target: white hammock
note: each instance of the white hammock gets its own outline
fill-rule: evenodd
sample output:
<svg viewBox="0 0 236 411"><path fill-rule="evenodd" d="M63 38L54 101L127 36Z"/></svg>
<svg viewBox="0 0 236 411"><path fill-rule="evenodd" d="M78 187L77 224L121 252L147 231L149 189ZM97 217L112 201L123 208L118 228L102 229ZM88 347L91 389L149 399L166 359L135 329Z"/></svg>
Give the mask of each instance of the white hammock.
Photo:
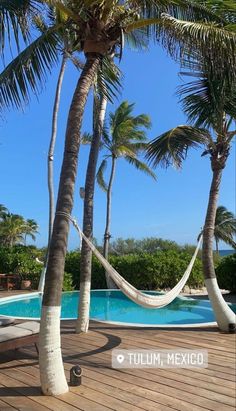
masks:
<svg viewBox="0 0 236 411"><path fill-rule="evenodd" d="M146 294L138 290L122 277L101 254L92 243L85 235L80 228L77 223L75 219L74 219L66 213L60 212L57 213L67 217L73 224L79 234L84 240L101 263L105 269L108 274L112 279L121 291L130 299L136 303L144 307L149 308L160 308L165 306L171 303L179 294L182 289L185 285L189 277L200 247L202 239L202 236L200 236L196 249L188 266L184 274L180 280L175 287L165 294L161 295L152 295Z"/></svg>

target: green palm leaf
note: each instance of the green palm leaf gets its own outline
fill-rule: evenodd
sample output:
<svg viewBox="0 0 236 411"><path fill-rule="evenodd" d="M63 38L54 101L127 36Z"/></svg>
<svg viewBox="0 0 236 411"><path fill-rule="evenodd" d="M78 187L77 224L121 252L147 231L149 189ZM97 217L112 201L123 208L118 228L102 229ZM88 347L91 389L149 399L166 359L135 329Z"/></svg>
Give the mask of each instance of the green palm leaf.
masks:
<svg viewBox="0 0 236 411"><path fill-rule="evenodd" d="M124 158L128 163L134 166L135 166L136 169L143 172L149 176L150 176L155 180L157 179L156 174L149 168L147 164L141 161L135 157L129 156L130 155L125 155Z"/></svg>
<svg viewBox="0 0 236 411"><path fill-rule="evenodd" d="M233 32L224 27L217 26L215 23L195 22L185 21L176 19L169 15L165 14L162 15L163 21L160 33L162 43L172 56L181 60L182 64L186 64L191 65L191 54L195 55L196 51L204 58L205 57L214 61L214 72L220 75L223 73L230 79L235 79L236 75L236 33ZM193 67L196 62L193 58Z"/></svg>
<svg viewBox="0 0 236 411"><path fill-rule="evenodd" d="M97 181L99 186L103 191L107 192L108 187L104 179L104 173L106 169L107 165L107 160L104 159L101 163L97 172Z"/></svg>
<svg viewBox="0 0 236 411"><path fill-rule="evenodd" d="M211 138L209 133L204 129L199 129L194 127L188 126L179 126L164 133L160 136L150 142L147 148L147 153L145 157L155 166L160 164L166 167L172 164L177 168L180 168L187 155L188 149L191 148L196 148L203 144L207 145L211 142Z"/></svg>
<svg viewBox="0 0 236 411"><path fill-rule="evenodd" d="M104 57L99 67L98 74L97 72L96 90L99 95L105 95L106 99L113 103L113 99L119 95L122 87L122 72L110 57Z"/></svg>
<svg viewBox="0 0 236 411"><path fill-rule="evenodd" d="M19 33L21 36L26 43L30 36L29 29L29 25L28 18L30 14L34 14L37 10L36 5L37 1L27 0L1 0L0 5L0 52L3 53L5 46L6 38L10 47L11 45L11 38L13 35L18 51L20 47Z"/></svg>
<svg viewBox="0 0 236 411"><path fill-rule="evenodd" d="M3 71L0 75L0 107L7 107L14 106L18 108L22 106L23 103L28 103L30 96L30 90L37 94L39 93L39 86L43 85L46 79L48 70L50 72L52 65L58 60L58 42L59 42L55 27L50 29L34 41L11 62Z"/></svg>

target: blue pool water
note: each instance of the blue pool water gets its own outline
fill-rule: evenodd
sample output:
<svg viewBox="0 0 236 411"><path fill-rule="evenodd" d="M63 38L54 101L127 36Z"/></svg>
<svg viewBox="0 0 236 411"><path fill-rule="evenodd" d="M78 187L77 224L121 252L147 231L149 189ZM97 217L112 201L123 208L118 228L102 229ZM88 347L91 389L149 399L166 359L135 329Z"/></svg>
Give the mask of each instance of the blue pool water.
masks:
<svg viewBox="0 0 236 411"><path fill-rule="evenodd" d="M210 303L207 301L188 299L176 298L172 303L165 307L160 309L151 309L143 308L131 301L123 294L119 291L101 291L91 291L91 302L90 317L95 320L102 321L151 325L159 325L198 324L211 322L215 321L214 315ZM0 302L0 315L6 315L23 318L25 317L37 319L40 317L41 296L37 295L25 296L17 300L5 302ZM79 292L64 292L62 298L62 310L61 315L62 319L73 319L77 318L77 312ZM236 306L231 306L232 310L236 312Z"/></svg>

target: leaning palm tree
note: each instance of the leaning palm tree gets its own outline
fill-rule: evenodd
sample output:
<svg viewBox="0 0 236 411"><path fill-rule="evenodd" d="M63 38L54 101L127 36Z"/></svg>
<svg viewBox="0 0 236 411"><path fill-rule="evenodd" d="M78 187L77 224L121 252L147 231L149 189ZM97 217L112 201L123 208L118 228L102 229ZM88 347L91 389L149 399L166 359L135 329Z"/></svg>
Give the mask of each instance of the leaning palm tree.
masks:
<svg viewBox="0 0 236 411"><path fill-rule="evenodd" d="M97 173L97 180L100 187L105 191L107 196L106 217L106 223L104 237L103 255L108 260L109 244L111 236L110 232L111 218L111 199L112 191L116 168L117 159L122 158L130 164L134 166L139 170L155 178L155 174L151 170L146 163L140 160L139 157L147 147L147 142L146 129L150 128L151 124L149 116L142 114L135 116L132 114L134 105L124 100L116 110L115 113L110 113L109 118L109 131L104 128L103 133L103 145L106 151L105 157L100 166ZM105 183L104 176L104 172L107 166L108 160L111 160L111 170L108 185ZM106 273L107 284L108 288L114 288L114 284Z"/></svg>
<svg viewBox="0 0 236 411"><path fill-rule="evenodd" d="M69 220L73 205L74 187L77 168L77 161L80 143L80 131L83 114L88 94L97 72L104 59L120 47L122 49L124 31L134 41L140 35L147 38L152 34L151 27L158 32L162 12L172 12L177 17L196 19L202 20L204 18L215 20L215 16L199 5L187 0L161 0L129 1L125 2L117 0L90 0L71 2L50 0L50 4L61 10L68 18L68 24L67 29L75 35L75 42L85 54L85 63L75 89L68 115L65 144L53 230L50 243L48 263L47 267L40 328L40 342L39 359L42 390L44 394L55 395L68 391L68 387L64 373L60 347L60 306L65 257L67 245L69 228ZM31 90L38 93L38 84L44 80L46 74L58 57L58 27L51 27L19 55L18 64L11 63L4 71L4 76L0 74L0 100L8 107L13 104L19 107L24 102L29 100ZM221 43L232 48L231 39L224 31L219 29L221 34ZM215 36L216 42L210 45L219 45L219 36ZM209 49L207 44L204 49ZM182 39L181 45L185 44ZM223 26L224 21L220 20Z"/></svg>
<svg viewBox="0 0 236 411"><path fill-rule="evenodd" d="M218 255L219 253L219 241L222 241L234 248L236 248L236 242L234 241L234 237L236 233L236 219L234 213L228 211L226 207L222 206L218 206L216 212L215 224L214 235L216 247L216 251Z"/></svg>
<svg viewBox="0 0 236 411"><path fill-rule="evenodd" d="M233 123L233 119L236 119L236 82L229 84L228 80L224 77L215 75L213 62L204 60L195 74L196 80L186 85L181 89L180 93L184 94L182 101L184 111L187 115L189 120L193 122L195 126L187 125L178 126L166 132L156 139L151 142L148 148L147 157L155 167L159 164L166 166L173 164L177 168L181 167L183 160L186 158L189 148L203 146L205 149L202 155L209 155L212 172L212 179L205 221L203 231L203 241L202 254L203 268L207 290L213 307L220 330L228 331L235 328L235 316L224 300L221 294L217 283L214 266L213 255L213 243L217 204L222 173L226 165L230 150L232 140L236 134L236 130L232 129Z"/></svg>

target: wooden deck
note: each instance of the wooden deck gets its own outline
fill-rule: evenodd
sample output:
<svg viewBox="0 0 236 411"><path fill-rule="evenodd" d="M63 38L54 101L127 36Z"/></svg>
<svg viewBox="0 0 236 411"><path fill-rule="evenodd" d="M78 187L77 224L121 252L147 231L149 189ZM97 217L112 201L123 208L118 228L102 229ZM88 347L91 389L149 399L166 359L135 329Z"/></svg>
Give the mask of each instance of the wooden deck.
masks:
<svg viewBox="0 0 236 411"><path fill-rule="evenodd" d="M69 381L69 371L73 364L80 364L83 369L82 385L78 387L71 387L70 393L56 398L42 396L40 390L38 360L34 346L0 354L0 411L14 410L33 411L44 411L48 410L63 411L81 410L92 411L106 411L110 410L127 411L175 411L235 411L235 335L219 333L216 329L196 329L192 330L180 329L135 329L106 325L93 322L88 335L75 335L74 330L74 322L65 320L62 324L62 343L64 363L66 374ZM111 351L116 348L143 349L208 349L209 364L207 369L141 369L137 370L127 369L123 370L111 369Z"/></svg>

